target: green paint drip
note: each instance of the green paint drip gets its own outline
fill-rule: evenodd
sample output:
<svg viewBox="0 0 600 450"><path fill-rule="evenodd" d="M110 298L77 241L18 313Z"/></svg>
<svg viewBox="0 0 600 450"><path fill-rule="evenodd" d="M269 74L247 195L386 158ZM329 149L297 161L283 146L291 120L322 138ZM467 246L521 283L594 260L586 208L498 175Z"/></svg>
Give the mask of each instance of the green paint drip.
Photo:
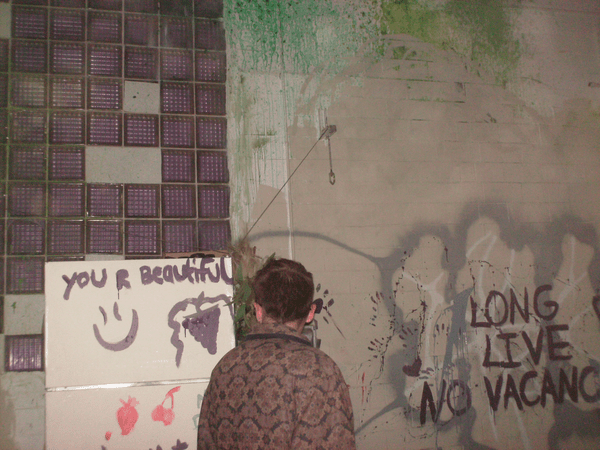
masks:
<svg viewBox="0 0 600 450"><path fill-rule="evenodd" d="M493 73L499 83L505 84L516 69L520 56L520 46L518 40L513 37L513 27L511 21L511 13L506 0L449 0L441 6L432 5L423 0L385 0L382 6L381 30L383 34L408 34L443 49L451 49L472 62L472 67L476 72L480 67Z"/></svg>

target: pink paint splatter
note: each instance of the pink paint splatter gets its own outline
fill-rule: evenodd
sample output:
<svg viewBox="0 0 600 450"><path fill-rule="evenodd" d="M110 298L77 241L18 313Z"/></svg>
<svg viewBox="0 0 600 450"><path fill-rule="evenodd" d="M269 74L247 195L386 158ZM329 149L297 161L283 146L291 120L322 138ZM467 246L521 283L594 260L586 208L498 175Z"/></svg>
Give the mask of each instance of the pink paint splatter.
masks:
<svg viewBox="0 0 600 450"><path fill-rule="evenodd" d="M117 412L117 420L121 429L122 435L127 435L131 432L135 425L138 419L139 415L135 408L139 403L136 399L129 396L127 402L124 402L121 398L120 400L123 405Z"/></svg>
<svg viewBox="0 0 600 450"><path fill-rule="evenodd" d="M112 435L113 434L109 431L108 430L105 434L105 438L107 441L110 440L110 439Z"/></svg>
<svg viewBox="0 0 600 450"><path fill-rule="evenodd" d="M167 393L163 402L154 409L151 416L154 421L162 421L165 426L171 424L175 416L173 409L174 409L174 394L180 390L180 386L179 386L172 389ZM171 408L169 409L165 408L164 405L165 401L169 398L171 399Z"/></svg>

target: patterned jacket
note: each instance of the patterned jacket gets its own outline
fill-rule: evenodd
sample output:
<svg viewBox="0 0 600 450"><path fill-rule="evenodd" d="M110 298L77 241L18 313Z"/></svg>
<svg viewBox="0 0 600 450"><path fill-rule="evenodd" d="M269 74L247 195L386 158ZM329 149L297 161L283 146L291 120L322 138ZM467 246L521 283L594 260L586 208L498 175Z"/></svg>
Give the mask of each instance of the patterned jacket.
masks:
<svg viewBox="0 0 600 450"><path fill-rule="evenodd" d="M210 382L205 394L200 415L198 435L198 450L224 450L229 449L264 450L355 450L353 414L347 385L336 363L323 352L312 347L305 338L284 325L278 324L258 324L243 343L225 355L213 370Z"/></svg>

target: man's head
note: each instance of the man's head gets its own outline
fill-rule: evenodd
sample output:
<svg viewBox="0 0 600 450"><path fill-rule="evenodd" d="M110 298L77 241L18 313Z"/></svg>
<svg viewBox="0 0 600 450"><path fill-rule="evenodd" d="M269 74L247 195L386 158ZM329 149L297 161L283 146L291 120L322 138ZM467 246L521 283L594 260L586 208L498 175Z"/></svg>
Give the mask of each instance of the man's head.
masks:
<svg viewBox="0 0 600 450"><path fill-rule="evenodd" d="M256 302L261 308L260 314L265 314L269 320L279 323L305 322L309 316L312 320L312 306L314 291L313 275L307 271L302 264L286 259L272 259L262 268L256 274L253 281L253 288Z"/></svg>

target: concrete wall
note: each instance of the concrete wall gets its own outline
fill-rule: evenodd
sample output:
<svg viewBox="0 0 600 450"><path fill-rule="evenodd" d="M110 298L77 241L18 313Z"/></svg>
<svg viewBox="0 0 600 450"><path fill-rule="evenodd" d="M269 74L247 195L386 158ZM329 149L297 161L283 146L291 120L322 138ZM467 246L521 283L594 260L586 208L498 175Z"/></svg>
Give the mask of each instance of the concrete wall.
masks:
<svg viewBox="0 0 600 450"><path fill-rule="evenodd" d="M230 4L226 12L229 36L229 132L233 233L242 238L281 188L281 192L249 234L250 241L264 257L272 253L301 260L313 273L325 307L317 317L322 348L339 363L351 388L359 449L440 448L556 449L598 447L600 386L599 207L600 84L599 36L600 8L596 2L538 0L511 4L484 2L309 2ZM338 129L330 140L335 185L330 184L329 148L325 140L317 142L326 119Z"/></svg>

